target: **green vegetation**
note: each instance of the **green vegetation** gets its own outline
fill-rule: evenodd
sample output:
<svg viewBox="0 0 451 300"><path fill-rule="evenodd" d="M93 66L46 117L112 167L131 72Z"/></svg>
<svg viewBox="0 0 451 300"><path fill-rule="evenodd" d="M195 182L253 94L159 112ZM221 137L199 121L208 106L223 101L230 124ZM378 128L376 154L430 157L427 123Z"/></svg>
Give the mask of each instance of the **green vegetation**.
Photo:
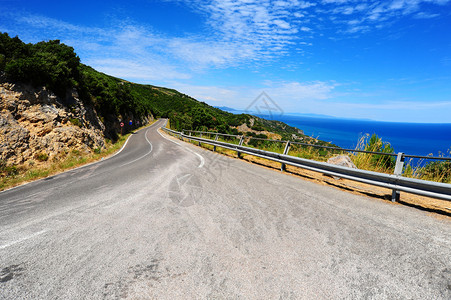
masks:
<svg viewBox="0 0 451 300"><path fill-rule="evenodd" d="M35 155L35 159L37 159L39 161L43 162L48 160L48 154L43 152L41 152L36 154Z"/></svg>
<svg viewBox="0 0 451 300"><path fill-rule="evenodd" d="M62 44L58 40L28 44L23 43L18 37L11 38L7 33L0 33L0 81L18 82L33 85L37 87L46 86L70 106L70 101L66 96L70 89L76 89L81 99L88 105L93 105L106 129L104 133L114 146L116 141L122 141L123 137L117 134L121 131L118 121L131 119L142 122L149 116L169 118L171 128L177 130L197 130L233 134L246 134L245 144L251 146L281 153L284 147L282 143L258 140L253 138L267 139L270 133L275 133L283 140L294 140L315 145L332 146L332 144L303 135L301 131L282 122L265 120L248 114L235 115L210 106L175 90L149 85L136 84L101 73L88 66L81 64L79 58L72 47ZM423 179L445 182L451 182L451 162L434 162L422 167L406 166L405 175ZM357 154L350 156L358 168L392 174L395 162L394 157L382 155ZM342 151L321 149L308 146L292 145L289 155L323 161ZM74 166L91 159L72 152L61 165L47 170L31 169L22 181L46 176L58 170ZM374 134L368 141L368 136L361 141L360 149L377 152L394 153L394 149ZM9 167L0 161L0 177L3 181L0 185L5 185L3 180L22 176L16 167ZM45 162L48 158L44 152L35 157L38 162ZM92 157L100 157L108 153L95 149ZM239 132L238 127L245 124L253 131ZM79 119L70 119L74 125L83 126ZM230 138L223 138L223 140L237 142ZM125 131L129 132L132 128L125 127ZM29 162L30 167L34 167L34 163Z"/></svg>
<svg viewBox="0 0 451 300"><path fill-rule="evenodd" d="M378 154L362 153L355 153L352 157L352 159L357 168L362 169L386 173L393 173L396 161L394 156ZM391 154L395 153L394 149L391 147L390 143L382 141L382 139L375 134L371 135L373 136L366 135L361 138L356 149L361 150Z"/></svg>
<svg viewBox="0 0 451 300"><path fill-rule="evenodd" d="M56 40L34 44L25 44L17 37L12 38L6 33L0 33L0 80L31 84L37 87L45 86L64 100L68 89L75 88L84 102L94 106L99 116L106 128L105 136L116 141L119 130L119 120L133 119L141 122L148 116L171 118L171 128L178 130L207 130L223 133L238 134L236 127L244 124L256 131L266 131L279 134L285 139L291 139L294 133L299 137L303 136L298 129L277 121L270 121L246 114L235 115L210 106L175 90L149 85L134 84L99 72L88 66L81 64L73 48L63 44ZM70 121L77 126L82 126L78 121L74 119Z"/></svg>
<svg viewBox="0 0 451 300"><path fill-rule="evenodd" d="M82 124L80 120L76 118L71 118L70 121L73 125L75 125L79 127L82 127Z"/></svg>
<svg viewBox="0 0 451 300"><path fill-rule="evenodd" d="M0 177L10 177L14 176L18 174L18 170L16 166L7 166L5 162L2 160L0 160Z"/></svg>
<svg viewBox="0 0 451 300"><path fill-rule="evenodd" d="M419 174L418 177L422 179L440 182L445 183L451 183L451 161L435 161L427 164L415 172Z"/></svg>
<svg viewBox="0 0 451 300"><path fill-rule="evenodd" d="M60 43L58 40L46 42L40 42L36 44L25 44L17 37L11 38L5 33L0 34L0 71L4 72L8 80L33 84L35 86L46 86L60 97L64 97L67 89L77 86L77 81L80 79L78 66L81 64L78 56L74 53L73 48Z"/></svg>

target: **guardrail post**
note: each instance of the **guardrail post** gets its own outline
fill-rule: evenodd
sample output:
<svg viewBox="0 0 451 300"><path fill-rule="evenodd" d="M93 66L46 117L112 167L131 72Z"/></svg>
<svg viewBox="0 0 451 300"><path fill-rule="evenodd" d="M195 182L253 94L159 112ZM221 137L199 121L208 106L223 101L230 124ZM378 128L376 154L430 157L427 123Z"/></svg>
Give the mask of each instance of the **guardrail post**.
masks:
<svg viewBox="0 0 451 300"><path fill-rule="evenodd" d="M198 142L198 146L201 146L201 142ZM202 138L202 133L200 133L200 138Z"/></svg>
<svg viewBox="0 0 451 300"><path fill-rule="evenodd" d="M244 140L244 136L241 136L240 139L239 146L242 146Z"/></svg>
<svg viewBox="0 0 451 300"><path fill-rule="evenodd" d="M403 170L405 157L403 152L399 152L397 156L396 164L395 166L394 175L399 176L401 176ZM399 201L400 197L400 191L393 189L392 194L392 202L396 202Z"/></svg>
<svg viewBox="0 0 451 300"><path fill-rule="evenodd" d="M219 134L216 134L215 141L217 141L219 136ZM213 146L213 150L215 153L216 149L216 145Z"/></svg>
<svg viewBox="0 0 451 300"><path fill-rule="evenodd" d="M287 141L286 144L283 154L286 155L288 154L290 147L291 143L290 145L290 141ZM286 165L287 164L283 163L281 165L281 171L286 171Z"/></svg>
<svg viewBox="0 0 451 300"><path fill-rule="evenodd" d="M189 137L188 139L189 143L191 143L191 139ZM191 131L189 131L189 136L191 136Z"/></svg>
<svg viewBox="0 0 451 300"><path fill-rule="evenodd" d="M240 139L239 146L243 146L242 145L244 139L244 136L241 136ZM238 150L237 153L238 158L241 158L241 154Z"/></svg>

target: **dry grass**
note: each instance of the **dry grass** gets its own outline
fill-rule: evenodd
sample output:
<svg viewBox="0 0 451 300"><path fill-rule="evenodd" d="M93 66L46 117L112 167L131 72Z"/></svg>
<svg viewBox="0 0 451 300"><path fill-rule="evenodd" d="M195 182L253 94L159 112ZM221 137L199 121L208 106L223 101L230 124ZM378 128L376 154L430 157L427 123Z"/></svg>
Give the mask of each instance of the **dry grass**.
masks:
<svg viewBox="0 0 451 300"><path fill-rule="evenodd" d="M375 158L375 154L354 152L349 154L351 159L358 169L366 170L371 171L390 174L393 174L394 170L394 165L391 167L387 167L385 163L384 163L386 159L391 159L387 156L382 156L380 155ZM361 150L378 151L375 149L368 149L368 140L369 135L363 135L359 140L355 149L357 150ZM373 148L377 148L382 147L382 141L380 140Z"/></svg>
<svg viewBox="0 0 451 300"><path fill-rule="evenodd" d="M327 149L316 147L303 145L291 144L288 155L318 161L325 162L330 158L339 154L344 154L349 156L358 169L390 174L394 174L396 156L377 155L368 153L354 152L348 152L340 150ZM451 183L451 162L433 162L425 163L424 160L406 161L404 169L403 176L413 178L438 182ZM249 137L245 137L243 143L244 146L260 149L277 153L283 153L286 144L281 142L256 140ZM370 136L365 134L359 140L355 150L367 150L376 152L380 152L388 143L378 140L373 144L369 144ZM219 136L218 141L234 144L239 144L239 138ZM215 139L216 133L204 134L201 137L209 139ZM199 142L192 142L197 144Z"/></svg>
<svg viewBox="0 0 451 300"><path fill-rule="evenodd" d="M325 149L309 146L304 146L292 144L288 153L289 155L302 158L325 162L330 158L338 154L345 154L349 156L358 169L390 174L394 174L394 169L396 157L393 157L356 152L349 153L344 151ZM451 183L451 162L442 162L432 161L427 163L423 160L410 160L405 162L403 176L413 178L445 183ZM285 143L272 143L272 145L263 144L261 149L278 153L283 153ZM362 150L367 149L368 141L368 134L359 139L356 150ZM388 160L392 160L394 163L387 163ZM381 140L377 143L383 143ZM382 144L376 146L382 146Z"/></svg>

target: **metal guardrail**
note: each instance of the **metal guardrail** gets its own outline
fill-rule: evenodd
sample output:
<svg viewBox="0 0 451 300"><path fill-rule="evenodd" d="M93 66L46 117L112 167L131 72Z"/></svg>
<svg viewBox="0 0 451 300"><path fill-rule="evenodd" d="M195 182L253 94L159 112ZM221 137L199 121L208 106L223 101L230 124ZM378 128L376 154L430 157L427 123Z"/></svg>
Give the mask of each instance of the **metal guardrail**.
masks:
<svg viewBox="0 0 451 300"><path fill-rule="evenodd" d="M285 165L289 165L329 175L378 186L391 189L393 190L392 197L393 202L398 201L400 196L400 191L421 195L444 200L451 201L451 184L441 183L417 179L402 177L401 175L404 163L404 153L397 154L397 159L394 174L387 174L357 169L334 165L328 163L295 157L288 155L290 142L287 143L283 154L243 146L243 136L234 136L241 137L239 144L234 144L218 141L217 138L219 134L213 133L207 133L216 136L215 140L189 135L166 128L162 127L163 130L176 136L181 139L185 138L187 139L214 146L214 151L216 150L216 146L227 149L237 151L239 158L241 153L255 156L267 159L281 163L283 171ZM208 132L196 132L205 134Z"/></svg>
<svg viewBox="0 0 451 300"><path fill-rule="evenodd" d="M290 141L279 140L259 138L251 136L235 135L229 134L225 134L214 132L209 132L189 130L183 130L182 133L188 132L190 136L192 132L193 133L199 133L202 138L202 134L211 135L227 136L230 137L241 138L242 136L247 139L252 139L257 140L274 142L285 143L289 142L290 144L318 148L341 151L342 152L348 152L352 153L354 152L361 153L365 153L379 155L397 157L399 154L391 153L379 152L363 150L355 149L350 149L330 146L318 145L313 144ZM430 156L418 155L411 155L403 153L403 158L416 158L423 159L436 160L451 161L451 157Z"/></svg>

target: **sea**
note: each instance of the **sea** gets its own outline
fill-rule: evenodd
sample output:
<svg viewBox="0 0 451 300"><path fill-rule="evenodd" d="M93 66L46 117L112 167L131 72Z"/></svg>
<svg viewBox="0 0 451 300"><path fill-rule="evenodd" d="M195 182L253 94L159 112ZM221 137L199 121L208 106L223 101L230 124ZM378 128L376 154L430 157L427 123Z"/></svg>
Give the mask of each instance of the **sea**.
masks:
<svg viewBox="0 0 451 300"><path fill-rule="evenodd" d="M396 153L401 152L411 155L451 157L451 123L437 124L439 123L405 123L373 121L369 120L345 119L329 117L306 116L285 114L280 116L273 115L255 114L258 116L270 120L277 120L298 128L303 130L304 134L332 143L342 148L355 149L362 137L368 135L376 134L385 142L390 143Z"/></svg>

